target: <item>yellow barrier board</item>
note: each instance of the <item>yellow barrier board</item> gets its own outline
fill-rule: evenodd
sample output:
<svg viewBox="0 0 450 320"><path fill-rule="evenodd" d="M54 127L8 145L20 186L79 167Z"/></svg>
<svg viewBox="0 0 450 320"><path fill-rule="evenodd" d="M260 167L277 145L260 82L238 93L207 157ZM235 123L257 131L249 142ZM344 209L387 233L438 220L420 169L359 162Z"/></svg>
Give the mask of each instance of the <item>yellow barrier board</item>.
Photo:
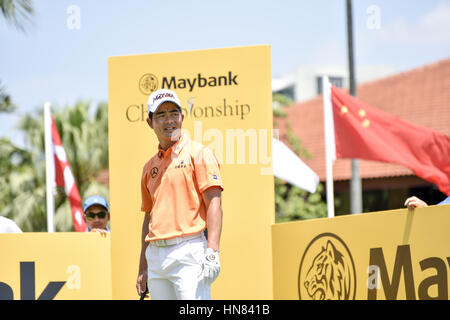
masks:
<svg viewBox="0 0 450 320"><path fill-rule="evenodd" d="M280 224L272 225L273 257L273 299L409 299L448 299L450 259L450 205L417 209L411 212L405 209ZM0 300L14 299L19 300L51 299L60 300L93 299L113 299L110 248L110 235L103 236L97 233L24 233L20 234L0 234ZM258 279L260 285L267 287L272 277ZM247 290L238 283L233 283L235 290Z"/></svg>
<svg viewBox="0 0 450 320"><path fill-rule="evenodd" d="M450 256L450 204L417 209L409 212L405 209L370 213L272 225L274 284L274 299L303 299L308 300L333 299L337 300L354 299L362 300L401 299L448 299Z"/></svg>
<svg viewBox="0 0 450 320"><path fill-rule="evenodd" d="M224 190L222 194L223 226L220 250L221 274L212 287L212 299L271 299L273 294L272 281L271 234L270 226L274 221L274 186L271 168L272 107L270 56L270 46L243 47L116 57L109 58L109 161L111 206L113 299L138 299L136 290L142 222L140 182L143 166L157 151L158 142L154 132L147 126L147 100L152 91L163 88L174 90L181 101L184 117L183 130L192 139L210 147L220 162Z"/></svg>
<svg viewBox="0 0 450 320"><path fill-rule="evenodd" d="M101 235L97 233L25 233L21 234L0 234L0 300L47 300L112 299L110 252L110 242L109 235Z"/></svg>

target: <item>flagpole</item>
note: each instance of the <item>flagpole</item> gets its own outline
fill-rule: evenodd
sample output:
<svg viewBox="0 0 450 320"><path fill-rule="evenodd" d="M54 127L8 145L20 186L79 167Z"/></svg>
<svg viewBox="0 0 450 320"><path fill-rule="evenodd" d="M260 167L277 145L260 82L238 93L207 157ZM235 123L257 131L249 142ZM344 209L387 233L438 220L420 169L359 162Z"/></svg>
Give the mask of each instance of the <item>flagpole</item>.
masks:
<svg viewBox="0 0 450 320"><path fill-rule="evenodd" d="M362 213L362 190L360 172L359 159L352 159L351 164L352 176L350 182L350 210L352 214L358 213ZM350 95L356 97L356 90L355 69L354 62L353 43L352 10L352 0L346 0L347 26L347 33L348 55L349 79Z"/></svg>
<svg viewBox="0 0 450 320"><path fill-rule="evenodd" d="M46 179L46 193L47 215L47 230L50 234L54 232L54 199L53 195L54 173L54 162L52 146L51 123L50 102L46 102L44 105L44 116L45 138Z"/></svg>
<svg viewBox="0 0 450 320"><path fill-rule="evenodd" d="M334 124L331 101L331 84L330 84L327 76L323 76L322 79L323 99L324 115L324 132L325 144L326 166L326 184L327 214L329 218L334 217L334 193L333 182L334 184L332 165L333 167L333 162L336 158L334 130Z"/></svg>

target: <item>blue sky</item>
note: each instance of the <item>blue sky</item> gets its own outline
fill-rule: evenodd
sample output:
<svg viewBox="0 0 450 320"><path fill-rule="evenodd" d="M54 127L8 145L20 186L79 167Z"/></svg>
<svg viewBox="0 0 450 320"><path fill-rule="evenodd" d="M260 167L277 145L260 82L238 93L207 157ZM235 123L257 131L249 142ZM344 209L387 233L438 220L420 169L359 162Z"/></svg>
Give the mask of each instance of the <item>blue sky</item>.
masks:
<svg viewBox="0 0 450 320"><path fill-rule="evenodd" d="M7 136L19 144L23 143L16 128L18 117L27 112L35 112L47 100L56 105L72 104L79 100L106 101L108 96L107 75L107 57L111 56L153 53L264 44L272 45L272 75L276 77L291 73L301 64L347 64L345 0L321 0L313 1L291 0L244 0L215 1L211 0L121 1L98 0L94 1L39 0L33 2L37 14L28 28L28 32L24 34L0 19L0 38L2 42L0 53L0 81L20 109L13 115L0 115L0 136ZM450 1L436 0L425 1L385 0L353 0L355 65L381 65L393 67L400 72L450 57ZM72 14L67 9L74 4L79 10L79 28L71 29L66 25Z"/></svg>

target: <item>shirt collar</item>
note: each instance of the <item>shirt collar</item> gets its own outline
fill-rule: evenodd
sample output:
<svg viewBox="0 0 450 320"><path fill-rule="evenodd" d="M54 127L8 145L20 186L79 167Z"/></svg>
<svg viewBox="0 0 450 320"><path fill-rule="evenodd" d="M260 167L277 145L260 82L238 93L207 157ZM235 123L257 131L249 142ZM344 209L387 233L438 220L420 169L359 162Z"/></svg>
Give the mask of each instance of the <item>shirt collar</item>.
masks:
<svg viewBox="0 0 450 320"><path fill-rule="evenodd" d="M160 143L158 146L158 157L161 158L166 157L164 156L169 155L173 152L175 155L179 155L179 154L188 141L190 139L183 134L181 134L181 135L177 142L169 148L166 150L164 150L162 149Z"/></svg>

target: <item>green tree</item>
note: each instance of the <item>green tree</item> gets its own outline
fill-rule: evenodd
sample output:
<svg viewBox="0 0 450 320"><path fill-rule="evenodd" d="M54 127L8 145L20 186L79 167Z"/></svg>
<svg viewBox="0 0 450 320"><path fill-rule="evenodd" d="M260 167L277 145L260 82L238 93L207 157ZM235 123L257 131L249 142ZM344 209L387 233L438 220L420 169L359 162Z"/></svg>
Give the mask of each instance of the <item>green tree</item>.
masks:
<svg viewBox="0 0 450 320"><path fill-rule="evenodd" d="M45 180L45 172L43 167L33 167L33 161L34 155L27 150L19 148L13 144L5 137L0 140L0 215L5 216L12 219L20 226L23 231L40 231L46 229L45 198L45 185L43 188L43 177L38 173L43 171Z"/></svg>
<svg viewBox="0 0 450 320"><path fill-rule="evenodd" d="M273 96L273 111L274 117L279 118L286 118L287 114L285 110L283 110L283 107L288 107L292 105L293 104L293 100L285 95L278 93L274 93Z"/></svg>
<svg viewBox="0 0 450 320"><path fill-rule="evenodd" d="M319 183L318 187L315 193L310 193L295 186L289 184L279 178L275 178L275 199L276 223L291 221L325 217L327 211L326 204L322 199L321 193L323 190L323 185ZM300 138L295 135L289 122L286 123L286 132L289 144L295 153L302 158L313 158L307 149L303 146ZM276 119L281 117L286 118L287 114L283 107L287 108L291 106L293 102L289 98L276 93L273 97L274 105L277 105L274 109L274 122L276 127Z"/></svg>
<svg viewBox="0 0 450 320"><path fill-rule="evenodd" d="M6 91L6 89L2 84L0 79L0 113L4 112L5 113L10 113L14 112L17 108L17 106L13 103L11 98L9 94Z"/></svg>
<svg viewBox="0 0 450 320"><path fill-rule="evenodd" d="M0 0L0 8L2 15L6 21L14 26L21 31L25 32L26 28L26 24L31 23L31 18L35 13L31 0ZM17 107L15 106L10 97L7 93L4 86L2 86L0 79L0 113L5 112L11 112L15 111Z"/></svg>
<svg viewBox="0 0 450 320"><path fill-rule="evenodd" d="M21 119L19 129L25 133L26 148L22 149L15 146L6 139L0 140L0 146L1 154L0 161L2 177L0 181L0 214L14 219L23 231L46 231L45 151L43 114L41 110L34 114L27 114ZM71 107L54 109L52 114L57 127L76 183L82 197L84 198L95 193L108 197L109 191L107 186L100 183L95 178L100 171L108 167L108 134L107 103L100 103L95 110L90 110L90 103L80 102ZM57 188L55 199L55 225L57 231L71 231L73 228L70 205L63 188Z"/></svg>
<svg viewBox="0 0 450 320"><path fill-rule="evenodd" d="M276 218L276 223L291 221L326 217L327 210L326 203L322 200L321 193L323 190L323 185L320 183L315 193L310 193L295 186L293 186L275 177L275 196Z"/></svg>
<svg viewBox="0 0 450 320"><path fill-rule="evenodd" d="M31 0L0 0L0 7L2 14L6 21L21 31L25 32L27 24L31 22L31 18L35 13Z"/></svg>

